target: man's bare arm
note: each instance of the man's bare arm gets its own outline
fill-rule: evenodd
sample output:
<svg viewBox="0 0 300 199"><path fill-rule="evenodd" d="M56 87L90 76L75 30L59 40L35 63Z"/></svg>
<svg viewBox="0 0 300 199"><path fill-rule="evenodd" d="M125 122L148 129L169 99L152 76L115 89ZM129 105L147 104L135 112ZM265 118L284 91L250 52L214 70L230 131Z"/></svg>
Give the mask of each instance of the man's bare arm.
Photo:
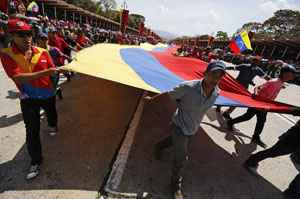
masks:
<svg viewBox="0 0 300 199"><path fill-rule="evenodd" d="M59 69L54 68L51 68L41 71L30 73L25 73L19 74L13 77L13 80L18 83L25 83L41 77L48 76L55 74L59 72Z"/></svg>

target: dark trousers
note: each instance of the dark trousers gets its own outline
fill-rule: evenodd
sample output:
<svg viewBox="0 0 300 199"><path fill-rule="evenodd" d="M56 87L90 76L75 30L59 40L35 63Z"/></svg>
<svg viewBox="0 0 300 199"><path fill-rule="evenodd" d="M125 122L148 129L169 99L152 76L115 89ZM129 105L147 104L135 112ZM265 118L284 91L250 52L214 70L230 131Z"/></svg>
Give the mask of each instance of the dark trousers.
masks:
<svg viewBox="0 0 300 199"><path fill-rule="evenodd" d="M248 108L247 112L244 114L234 119L230 120L231 125L232 124L235 124L250 120L252 118L256 115L257 119L257 123L256 124L254 133L253 138L259 138L261 134L265 124L267 115L267 112L257 110L257 109L252 108Z"/></svg>
<svg viewBox="0 0 300 199"><path fill-rule="evenodd" d="M281 136L276 144L270 148L259 152L250 156L248 160L246 161L248 165L253 166L257 166L259 162L268 158L273 158L294 153L299 155L300 153L299 138L299 126L295 125L296 126L291 127L288 131Z"/></svg>
<svg viewBox="0 0 300 199"><path fill-rule="evenodd" d="M289 186L287 190L286 189L286 193L287 193L294 198L299 198L300 196L300 174L298 174L292 181Z"/></svg>
<svg viewBox="0 0 300 199"><path fill-rule="evenodd" d="M259 162L268 158L274 158L280 156L287 155L293 153L293 150L284 143L285 142L278 141L275 145L270 148L259 152L255 154L251 155L247 161L247 165L248 164L251 166L257 166Z"/></svg>
<svg viewBox="0 0 300 199"><path fill-rule="evenodd" d="M48 99L25 99L21 100L21 109L26 130L26 141L27 149L31 158L31 164L33 165L42 163L42 150L40 136L40 112L41 108L44 109L47 118L48 126L52 127L56 127L57 125L56 99L55 96Z"/></svg>
<svg viewBox="0 0 300 199"><path fill-rule="evenodd" d="M300 147L299 143L300 133L300 129L299 125L294 125L296 126L291 127L287 132L280 137L278 142L275 145L268 149L257 153L250 156L248 160L246 162L247 165L252 166L258 166L259 162L268 158L273 158L285 155L293 154L299 157L300 153ZM300 174L298 174L290 184L288 188L285 192L294 198L299 198L300 196Z"/></svg>
<svg viewBox="0 0 300 199"><path fill-rule="evenodd" d="M162 140L158 143L157 142L156 147L161 151L172 146L173 148L173 157L172 178L172 185L177 186L182 182L183 176L184 167L186 166L188 153L188 148L190 141L191 136L187 136L182 133L180 128L176 126L173 124L171 124L169 130L171 131L171 135Z"/></svg>

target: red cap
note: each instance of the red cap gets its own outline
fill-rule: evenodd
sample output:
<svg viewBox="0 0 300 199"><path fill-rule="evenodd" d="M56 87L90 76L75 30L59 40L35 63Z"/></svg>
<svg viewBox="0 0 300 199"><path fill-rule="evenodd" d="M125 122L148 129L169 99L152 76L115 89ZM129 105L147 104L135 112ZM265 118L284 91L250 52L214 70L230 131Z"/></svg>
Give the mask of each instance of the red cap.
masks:
<svg viewBox="0 0 300 199"><path fill-rule="evenodd" d="M21 31L29 31L31 30L31 26L25 22L19 19L10 19L8 22L8 32L11 33Z"/></svg>

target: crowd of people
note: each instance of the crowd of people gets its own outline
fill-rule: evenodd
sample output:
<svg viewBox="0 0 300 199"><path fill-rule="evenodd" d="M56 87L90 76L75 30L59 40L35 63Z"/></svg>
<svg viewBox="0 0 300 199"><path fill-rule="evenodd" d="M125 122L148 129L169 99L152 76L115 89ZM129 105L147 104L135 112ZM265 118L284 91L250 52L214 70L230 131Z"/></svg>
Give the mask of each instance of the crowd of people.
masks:
<svg viewBox="0 0 300 199"><path fill-rule="evenodd" d="M92 44L97 43L114 43L130 45L139 45L144 42L155 43L159 42L150 36L141 35L137 34L121 33L120 31L114 31L109 29L105 29L92 25L88 23L81 23L74 21L69 20L49 19L47 15L43 15L40 13L40 9L37 3L33 0L26 1L18 0L13 0L15 1L10 1L9 8L6 14L0 11L0 44L5 46L9 43L9 39L10 38L6 37L7 33L7 27L8 19L17 18L21 19L26 22L33 27L33 41L35 45L41 34L48 34L52 32L56 32L57 36L63 38L66 43L74 50L76 49L79 50ZM52 46L51 42L48 43Z"/></svg>
<svg viewBox="0 0 300 199"><path fill-rule="evenodd" d="M209 62L214 59L219 59L231 63L235 65L244 64L249 64L253 61L253 57L257 57L256 65L262 69L266 73L271 77L278 77L280 70L280 66L284 63L292 65L296 68L298 73L300 74L300 61L292 60L267 59L266 58L255 55L253 52L249 51L243 54L233 54L228 46L224 49L216 48L215 49L209 46L207 47L203 47L192 45L182 45L178 50L176 54L178 56L182 56L198 58L205 61ZM300 78L295 78L294 82L300 85Z"/></svg>

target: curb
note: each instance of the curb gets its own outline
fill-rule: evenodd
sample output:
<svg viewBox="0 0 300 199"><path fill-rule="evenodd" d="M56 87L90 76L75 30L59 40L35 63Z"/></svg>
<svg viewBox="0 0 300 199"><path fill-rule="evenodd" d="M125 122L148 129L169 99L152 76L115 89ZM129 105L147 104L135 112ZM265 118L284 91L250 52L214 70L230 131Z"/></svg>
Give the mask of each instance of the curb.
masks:
<svg viewBox="0 0 300 199"><path fill-rule="evenodd" d="M102 195L100 198L109 198L124 199L122 198L131 199L149 199L153 197L147 193L124 193L116 191L120 185L127 162L134 139L143 111L145 103L144 98L149 93L145 91L141 97L139 101L135 112L126 132L125 138L124 139L118 152L115 162L114 162L107 181L101 194Z"/></svg>

